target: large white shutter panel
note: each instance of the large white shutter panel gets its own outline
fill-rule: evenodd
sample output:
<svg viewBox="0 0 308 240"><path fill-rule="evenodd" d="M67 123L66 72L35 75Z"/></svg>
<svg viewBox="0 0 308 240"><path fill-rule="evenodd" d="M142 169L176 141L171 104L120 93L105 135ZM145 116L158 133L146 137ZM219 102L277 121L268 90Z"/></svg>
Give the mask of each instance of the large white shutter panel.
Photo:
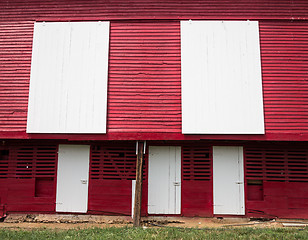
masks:
<svg viewBox="0 0 308 240"><path fill-rule="evenodd" d="M261 70L260 51L258 22L254 21L181 21L181 28L182 103L182 132L185 134L264 134L264 125Z"/></svg>
<svg viewBox="0 0 308 240"><path fill-rule="evenodd" d="M27 129L27 133L106 133L107 84L108 66L109 34L109 22L56 22L52 23L35 23L34 30L33 48L31 68L30 87L28 110Z"/></svg>

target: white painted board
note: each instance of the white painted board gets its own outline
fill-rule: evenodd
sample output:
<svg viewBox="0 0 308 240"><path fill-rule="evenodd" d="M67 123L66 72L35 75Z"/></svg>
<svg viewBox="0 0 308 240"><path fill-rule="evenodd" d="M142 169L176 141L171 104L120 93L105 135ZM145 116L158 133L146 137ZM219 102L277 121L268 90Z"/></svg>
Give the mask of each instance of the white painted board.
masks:
<svg viewBox="0 0 308 240"><path fill-rule="evenodd" d="M132 180L132 204L131 211L131 215L132 219L134 217L134 213L135 199L135 192L136 184L136 180Z"/></svg>
<svg viewBox="0 0 308 240"><path fill-rule="evenodd" d="M214 214L233 215L245 215L245 204L244 181L243 152L243 147L235 146L213 146L213 192Z"/></svg>
<svg viewBox="0 0 308 240"><path fill-rule="evenodd" d="M88 205L88 191L89 173L89 169L90 145L59 145L58 158L57 180L56 203L56 212L69 212L86 213Z"/></svg>
<svg viewBox="0 0 308 240"><path fill-rule="evenodd" d="M149 146L149 154L148 197L148 214L181 214L181 147L175 146Z"/></svg>
<svg viewBox="0 0 308 240"><path fill-rule="evenodd" d="M28 133L106 133L107 86L108 70L109 34L109 22L51 22L47 23L35 23L34 30L29 97L28 107L27 130Z"/></svg>
<svg viewBox="0 0 308 240"><path fill-rule="evenodd" d="M258 21L181 21L181 67L182 89L182 132L185 134L264 134L264 123L261 68L259 34Z"/></svg>

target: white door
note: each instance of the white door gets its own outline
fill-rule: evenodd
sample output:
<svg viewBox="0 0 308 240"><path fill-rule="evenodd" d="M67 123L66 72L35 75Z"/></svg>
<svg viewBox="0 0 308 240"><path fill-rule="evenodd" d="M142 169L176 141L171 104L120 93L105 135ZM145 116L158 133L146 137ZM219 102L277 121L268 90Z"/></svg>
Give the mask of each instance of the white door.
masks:
<svg viewBox="0 0 308 240"><path fill-rule="evenodd" d="M149 173L148 180L148 214L181 214L181 147L169 146L149 146Z"/></svg>
<svg viewBox="0 0 308 240"><path fill-rule="evenodd" d="M243 148L237 146L233 147L225 146L213 146L213 174L214 214L241 215L245 215L244 189Z"/></svg>
<svg viewBox="0 0 308 240"><path fill-rule="evenodd" d="M72 212L85 213L87 212L88 198L88 189L89 167L90 145L59 145L58 158L57 182L56 205L56 212Z"/></svg>

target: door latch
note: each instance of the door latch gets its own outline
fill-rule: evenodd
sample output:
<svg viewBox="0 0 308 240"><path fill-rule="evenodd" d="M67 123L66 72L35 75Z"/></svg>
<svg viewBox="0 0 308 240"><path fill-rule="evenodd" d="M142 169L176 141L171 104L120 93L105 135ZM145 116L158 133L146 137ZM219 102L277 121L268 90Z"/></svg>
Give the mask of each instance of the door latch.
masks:
<svg viewBox="0 0 308 240"><path fill-rule="evenodd" d="M82 184L87 184L87 180L86 179L82 179L80 180Z"/></svg>
<svg viewBox="0 0 308 240"><path fill-rule="evenodd" d="M237 184L243 184L243 182L234 182Z"/></svg>
<svg viewBox="0 0 308 240"><path fill-rule="evenodd" d="M174 186L180 186L180 182L174 182Z"/></svg>

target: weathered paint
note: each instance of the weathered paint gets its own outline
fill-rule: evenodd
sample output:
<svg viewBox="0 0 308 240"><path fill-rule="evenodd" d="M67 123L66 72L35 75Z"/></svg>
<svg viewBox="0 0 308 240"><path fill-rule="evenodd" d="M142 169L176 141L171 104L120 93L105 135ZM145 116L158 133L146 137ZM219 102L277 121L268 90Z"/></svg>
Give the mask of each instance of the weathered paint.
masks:
<svg viewBox="0 0 308 240"><path fill-rule="evenodd" d="M115 22L111 24L110 45L109 80L108 85L108 133L139 132L169 132L167 133L181 132L181 113L180 52L180 35L178 22L165 22L119 23Z"/></svg>
<svg viewBox="0 0 308 240"><path fill-rule="evenodd" d="M131 142L112 144L104 142L103 144L94 144L91 151L90 168L89 197L88 213L92 213L110 215L131 215L132 203L132 180L135 179L136 173L136 149L135 142ZM147 210L147 157L145 160L142 200L142 214L145 215Z"/></svg>
<svg viewBox="0 0 308 240"><path fill-rule="evenodd" d="M57 148L56 144L44 145L18 144L14 144L9 146L0 147L0 152L6 151L7 153L5 158L1 153L0 160L0 205L2 205L4 213L9 212L43 212L48 213L55 211L55 189L57 157Z"/></svg>
<svg viewBox="0 0 308 240"><path fill-rule="evenodd" d="M44 2L32 0L12 0L10 1L1 1L0 8L3 10L0 15L0 20L5 21L27 21L36 20L57 21L65 19L78 21L83 20L115 20L150 19L154 20L159 19L234 19L263 19L306 20L308 17L307 9L308 5L307 1L299 0L282 0L278 1L250 0L245 0L233 2L225 0L196 0L198 1L184 0L180 1L168 0L164 1L160 0L134 0L128 1L122 0L110 1L106 0L90 1L82 0L76 1L56 0L58 1L45 0Z"/></svg>
<svg viewBox="0 0 308 240"><path fill-rule="evenodd" d="M245 149L245 165L246 185L247 193L251 193L246 197L247 209L247 216L271 218L269 217L302 218L308 218L308 206L307 202L308 194L308 151L306 147L292 146L281 146L277 145L272 147L258 146L247 146Z"/></svg>
<svg viewBox="0 0 308 240"><path fill-rule="evenodd" d="M209 0L205 1L154 1L145 0L121 1L87 1L69 2L64 0L54 1L15 0L0 2L0 63L0 137L16 139L38 139L16 142L8 147L12 153L25 145L36 142L43 143L42 139L66 139L48 142L54 144L68 140L78 141L101 140L120 140L189 140L212 139L220 140L301 141L308 141L307 104L307 80L308 74L306 62L308 55L307 1L295 0L285 0L277 2L254 1L248 0L237 2ZM265 120L266 134L261 136L245 135L199 135L185 136L181 134L180 43L180 28L179 21L188 19L205 20L259 20ZM108 104L113 115L107 119L107 135L83 134L26 134L26 126L33 28L35 21L98 21L122 20L111 22L110 52L119 53L109 58L109 68L113 60L113 71L109 71L109 87L115 86L110 94L114 98ZM22 168L28 178L22 179L12 175L0 178L0 212L10 211L39 212L55 212L55 179L51 170L49 177L36 181L32 175L34 168ZM308 218L307 207L307 182L263 182L264 201L246 201L247 216L260 216L263 212L266 216L293 217ZM108 208L103 203L109 199L118 199L123 211L130 215L131 209L131 180L126 184L123 180L93 179L93 192L89 192L89 213L108 213ZM182 194L182 214L187 215L211 216L211 179L206 176L203 181L183 179ZM141 90L138 81L134 82L139 77L147 83L147 88L154 91ZM10 173L16 171L15 157L11 157ZM252 142L243 144L263 145L267 148L272 148L273 142L268 144ZM258 200L261 188L257 185L257 194L253 193L250 197ZM131 89L125 87L118 91L116 85L124 85L128 81ZM192 194L200 193L199 201L192 200ZM143 197L146 210L147 190L145 186ZM113 188L107 188L104 182L111 180L110 186L118 186ZM109 194L103 197L95 195L95 191ZM127 111L124 119L119 114L126 109L132 112ZM293 142L303 149L307 148L300 142ZM150 117L146 121L142 119L144 112ZM54 169L53 161L49 159L50 169ZM118 197L118 188L123 194L123 198ZM52 160L57 150L50 152ZM158 95L163 101L155 101ZM35 197L35 191L38 195L50 197ZM130 103L130 108L126 107L126 102ZM136 51L136 45L142 47ZM138 94L126 94L130 91ZM11 141L5 141L3 147ZM155 43L155 50L150 46ZM42 189L48 189L46 194ZM126 41L132 45L127 46Z"/></svg>
<svg viewBox="0 0 308 240"><path fill-rule="evenodd" d="M308 219L308 206L307 202L308 194L308 186L307 182L263 182L264 194L264 199L260 201L256 200L246 200L246 206L247 216L252 217L277 218L285 218Z"/></svg>
<svg viewBox="0 0 308 240"><path fill-rule="evenodd" d="M0 33L1 37L0 56L2 62L0 70L1 99L0 114L1 123L0 128L0 138L19 138L26 139L31 138L42 139L101 140L164 140L223 139L246 140L271 140L300 141L308 139L308 124L306 120L306 111L308 104L305 98L308 90L306 80L308 74L305 64L305 60L308 56L308 26L306 22L259 22L263 87L265 126L266 134L262 136L240 135L201 135L185 136L181 134L180 55L180 26L178 22L129 23L111 22L109 72L109 82L107 126L107 135L53 135L47 134L29 135L25 133L27 113L28 83L29 85L33 26L33 22L12 22L0 25ZM153 62L152 43L156 46L155 62ZM141 88L143 82L147 82L147 87ZM137 51L135 46L145 46ZM130 46L128 39L133 39ZM164 70L160 71L162 65ZM125 68L124 64L130 67ZM123 58L123 62L118 59Z"/></svg>
<svg viewBox="0 0 308 240"><path fill-rule="evenodd" d="M258 22L254 21L181 21L181 56L182 110L182 132L185 134L264 134L264 125L261 70L260 54L259 33Z"/></svg>
<svg viewBox="0 0 308 240"><path fill-rule="evenodd" d="M191 217L196 216L200 216L209 217L213 216L213 182L212 175L213 177L212 156L212 147L207 144L195 143L196 142L189 144L185 143L182 148L182 184L181 188L182 194L182 215Z"/></svg>
<svg viewBox="0 0 308 240"><path fill-rule="evenodd" d="M307 184L308 178L308 151L305 145L300 143L281 143L252 142L244 144L245 172L245 187L250 196L246 196L246 216L259 217L267 217L308 218L308 208L307 204L308 192ZM55 190L57 154L57 141L53 141L53 144L45 145L30 144L26 141L19 141L18 144L12 142L1 147L1 150L5 149L10 151L10 166L5 165L8 161L0 157L0 204L6 213L19 212L33 212L50 213L55 212ZM131 183L135 173L135 142L109 142L93 143L91 150L88 213L112 215L131 215ZM148 145L170 145L175 144L182 147L182 199L181 216L200 216L209 217L213 216L212 188L212 146L220 144L219 142L189 142L148 142ZM147 166L148 157L146 153L145 162L142 207L142 213L146 216L147 204L147 175L148 171ZM260 187L251 184L250 180L263 180L263 198L258 200ZM37 185L37 179L46 179ZM44 188L44 192L36 188L40 186ZM281 175L281 169L286 174ZM236 143L229 142L230 146Z"/></svg>
<svg viewBox="0 0 308 240"><path fill-rule="evenodd" d="M307 97L308 84L307 80L308 76L307 66L308 50L308 22L299 22L295 23L289 22L264 22L260 24L260 37L262 65L263 91L266 133L271 134L283 133L288 134L296 133L301 134L308 133L307 110L308 106Z"/></svg>

